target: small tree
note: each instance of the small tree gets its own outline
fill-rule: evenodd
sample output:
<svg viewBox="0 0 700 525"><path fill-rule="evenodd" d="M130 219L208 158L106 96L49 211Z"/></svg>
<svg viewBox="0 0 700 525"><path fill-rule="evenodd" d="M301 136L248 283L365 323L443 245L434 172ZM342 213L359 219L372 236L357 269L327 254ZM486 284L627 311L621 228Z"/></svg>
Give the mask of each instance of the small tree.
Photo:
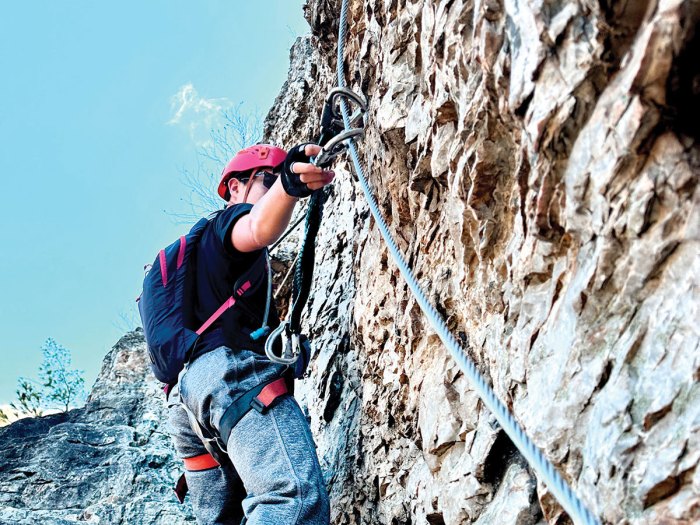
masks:
<svg viewBox="0 0 700 525"><path fill-rule="evenodd" d="M128 306L128 307L121 311L116 320L112 322L112 325L121 332L130 332L141 326L142 328L142 323L140 318L140 314L136 303L132 301Z"/></svg>
<svg viewBox="0 0 700 525"><path fill-rule="evenodd" d="M83 371L70 369L71 363L70 351L49 337L42 347L43 359L39 372L39 379L43 389L44 398L47 403L56 403L59 409L66 411L71 407L83 402L87 398L84 385Z"/></svg>
<svg viewBox="0 0 700 525"><path fill-rule="evenodd" d="M197 165L194 171L187 169L182 169L183 183L190 191L188 198L181 200L186 200L190 209L190 213L170 213L178 220L184 222L190 222L221 208L222 202L217 195L216 191L219 181L219 176L223 167L237 152L245 147L255 144L262 136L263 127L261 115L256 111L246 113L242 111L242 104L238 104L235 108L223 110L220 115L222 123L220 127L210 130L210 140L207 144L199 146L197 152Z"/></svg>
<svg viewBox="0 0 700 525"><path fill-rule="evenodd" d="M35 382L26 378L19 378L18 383L18 387L16 391L17 400L10 405L17 414L25 414L33 417L37 417L43 415L41 389L37 387Z"/></svg>
<svg viewBox="0 0 700 525"><path fill-rule="evenodd" d="M16 391L17 399L9 405L15 411L18 416L30 416L35 417L43 415L46 410L53 410L66 411L83 403L88 396L84 388L83 370L71 370L71 358L70 351L49 337L42 346L43 360L39 367L39 381L23 377L18 378L18 387ZM0 423L9 421L11 414L0 411Z"/></svg>

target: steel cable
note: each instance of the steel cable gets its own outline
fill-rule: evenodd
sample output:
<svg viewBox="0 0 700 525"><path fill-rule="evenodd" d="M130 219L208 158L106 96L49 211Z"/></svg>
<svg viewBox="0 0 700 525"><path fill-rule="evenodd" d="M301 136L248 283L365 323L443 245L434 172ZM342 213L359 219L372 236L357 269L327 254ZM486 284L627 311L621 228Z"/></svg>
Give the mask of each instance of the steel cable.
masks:
<svg viewBox="0 0 700 525"><path fill-rule="evenodd" d="M550 462L528 436L505 405L501 401L477 369L474 363L449 330L443 319L427 298L398 248L380 211L362 168L355 144L351 142L349 148L351 159L363 191L373 216L397 266L421 308L448 351L458 364L480 397L523 456L539 475L558 501L576 524L599 525L600 521L590 512ZM343 69L344 43L347 20L347 12L348 0L342 0L337 51L337 74L339 87L346 87ZM350 129L349 114L345 101L341 100L340 105L346 129Z"/></svg>

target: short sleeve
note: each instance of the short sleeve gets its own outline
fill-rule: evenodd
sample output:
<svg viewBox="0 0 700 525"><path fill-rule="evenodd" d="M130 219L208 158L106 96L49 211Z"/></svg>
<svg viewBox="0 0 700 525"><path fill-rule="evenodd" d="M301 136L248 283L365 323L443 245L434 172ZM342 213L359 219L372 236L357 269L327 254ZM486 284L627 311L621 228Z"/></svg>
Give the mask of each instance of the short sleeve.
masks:
<svg viewBox="0 0 700 525"><path fill-rule="evenodd" d="M241 204L235 204L227 208L217 216L214 225L217 238L222 244L226 253L233 258L238 258L252 256L258 252L246 253L240 252L233 247L231 240L231 233L234 226L238 219L249 213L253 206L251 203L243 203Z"/></svg>

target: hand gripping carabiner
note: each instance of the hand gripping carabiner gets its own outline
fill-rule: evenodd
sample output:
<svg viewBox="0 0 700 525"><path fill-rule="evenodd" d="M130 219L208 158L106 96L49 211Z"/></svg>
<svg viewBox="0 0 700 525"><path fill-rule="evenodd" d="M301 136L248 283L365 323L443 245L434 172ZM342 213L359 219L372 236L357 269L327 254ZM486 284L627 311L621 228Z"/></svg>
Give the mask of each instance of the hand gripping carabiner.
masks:
<svg viewBox="0 0 700 525"><path fill-rule="evenodd" d="M271 332L266 341L265 346L265 353L270 360L277 363L285 365L291 365L295 363L299 357L300 353L299 344L299 334L288 333L289 322L285 321L278 326L275 330ZM283 341L282 355L275 354L273 347L276 339L281 335L282 331L285 331L286 338Z"/></svg>

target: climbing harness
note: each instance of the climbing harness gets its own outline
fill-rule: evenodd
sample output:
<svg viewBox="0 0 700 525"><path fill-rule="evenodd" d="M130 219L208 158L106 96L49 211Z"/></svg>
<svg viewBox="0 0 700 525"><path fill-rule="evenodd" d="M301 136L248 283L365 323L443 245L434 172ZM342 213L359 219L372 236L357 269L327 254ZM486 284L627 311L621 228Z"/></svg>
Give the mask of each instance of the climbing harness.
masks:
<svg viewBox="0 0 700 525"><path fill-rule="evenodd" d="M326 195L323 190L316 190L311 194L306 215L305 234L296 264L291 306L287 319L283 322L269 335L265 345L266 355L271 361L288 366L295 365L295 376L301 377L309 361L310 347L307 337L301 333L301 315L310 294L315 256L315 242L322 216L322 208ZM367 104L364 98L345 87L333 88L326 97L320 123L320 133L317 143L323 149L310 161L322 168L328 167L336 157L346 151L358 140L364 137L364 117L367 110ZM356 110L346 125L340 108L349 104L355 105ZM275 353L275 342L284 334L281 353Z"/></svg>
<svg viewBox="0 0 700 525"><path fill-rule="evenodd" d="M263 414L267 411L278 398L290 392L286 379L282 377L261 384L243 394L233 403L229 406L220 419L219 428L220 437L224 451L231 431L245 414L252 409L254 409Z"/></svg>
<svg viewBox="0 0 700 525"><path fill-rule="evenodd" d="M178 398L178 403L187 413L190 426L208 452L192 457L182 459L187 472L194 472L212 469L224 465L230 465L230 460L227 454L227 445L231 432L238 422L252 409L264 414L284 396L293 392L293 380L287 373L282 376L262 383L238 396L226 409L219 422L219 435L212 435L199 422L196 416L183 401L178 386L174 393ZM186 476L183 472L173 489L179 502L183 503L188 490ZM169 388L166 392L166 399L169 394Z"/></svg>
<svg viewBox="0 0 700 525"><path fill-rule="evenodd" d="M199 472L219 467L220 463L208 452L203 454L183 459L185 470L189 472ZM173 488L173 490L179 502L183 505L187 492L188 494L188 487L185 473L181 474Z"/></svg>
<svg viewBox="0 0 700 525"><path fill-rule="evenodd" d="M449 352L459 365L482 400L496 418L503 429L522 454L539 475L558 501L576 524L599 525L599 521L586 507L543 454L522 429L506 406L498 398L465 351L450 332L445 322L426 297L395 243L383 218L365 175L354 143L350 142L348 148L357 175L373 216L398 268L403 276L421 308ZM348 0L342 0L340 17L337 56L337 73L338 85L342 88L346 87L343 69L344 43L347 20ZM341 110L346 129L351 129L351 118L344 100L340 100Z"/></svg>

